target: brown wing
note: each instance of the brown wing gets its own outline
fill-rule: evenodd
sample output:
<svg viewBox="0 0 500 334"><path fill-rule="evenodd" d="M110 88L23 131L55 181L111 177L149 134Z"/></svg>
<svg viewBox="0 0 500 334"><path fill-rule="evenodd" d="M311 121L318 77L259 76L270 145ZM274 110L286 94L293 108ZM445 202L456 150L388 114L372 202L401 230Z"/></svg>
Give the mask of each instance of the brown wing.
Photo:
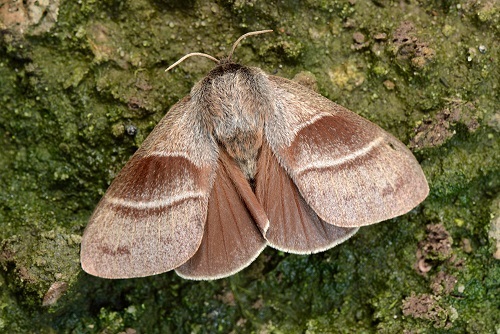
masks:
<svg viewBox="0 0 500 334"><path fill-rule="evenodd" d="M217 149L206 134L202 133L189 99L184 99L171 109L156 127L114 180L92 215L82 238L81 253L82 269L93 275L106 278L126 278L147 276L171 270L185 262L195 253L201 242L207 213L208 197L214 177L217 158Z"/></svg>
<svg viewBox="0 0 500 334"><path fill-rule="evenodd" d="M269 218L269 227L265 235L269 245L275 248L288 252L300 254L313 253L326 250L344 241L357 232L358 228L348 228L336 226L323 222L304 200L294 183L279 164L267 143L264 143L259 159L256 180L256 194Z"/></svg>
<svg viewBox="0 0 500 334"><path fill-rule="evenodd" d="M409 211L425 199L429 190L423 171L410 151L397 139L376 125L319 95L287 79L270 76L270 83L273 88L276 100L275 109L268 122L265 131L270 147L293 180L305 200L321 219L328 223L345 227L363 226L398 216Z"/></svg>
<svg viewBox="0 0 500 334"><path fill-rule="evenodd" d="M232 275L246 267L256 258L265 247L266 243L259 228L266 229L268 224L267 218L240 169L232 161L221 148L217 174L209 199L207 220L201 245L195 255L190 258L186 263L175 269L181 277L192 279L217 279Z"/></svg>

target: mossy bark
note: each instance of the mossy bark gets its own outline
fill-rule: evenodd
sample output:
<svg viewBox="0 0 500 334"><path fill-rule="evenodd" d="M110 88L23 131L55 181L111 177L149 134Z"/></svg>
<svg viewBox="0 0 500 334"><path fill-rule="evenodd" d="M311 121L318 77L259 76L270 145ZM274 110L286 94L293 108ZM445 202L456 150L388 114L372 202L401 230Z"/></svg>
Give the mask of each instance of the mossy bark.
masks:
<svg viewBox="0 0 500 334"><path fill-rule="evenodd" d="M0 6L0 228L0 332L147 333L264 332L277 333L354 332L411 333L491 333L500 330L500 268L496 253L498 232L500 167L499 61L500 11L497 1L284 1L280 2L250 1L69 1L50 0L36 2L4 1ZM233 42L245 32L272 28L276 33L246 39L234 55L238 61L289 78L304 70L322 94L382 126L410 145L421 163L432 190L427 200L407 215L362 229L355 237L329 251L311 256L288 255L268 248L250 267L230 278L209 282L186 281L171 273L141 279L103 280L83 273L79 265L79 241L94 206L122 166L172 104L189 92L190 87L214 65L203 59L190 59L166 75L163 70L185 53L201 51L219 58L227 54Z"/></svg>

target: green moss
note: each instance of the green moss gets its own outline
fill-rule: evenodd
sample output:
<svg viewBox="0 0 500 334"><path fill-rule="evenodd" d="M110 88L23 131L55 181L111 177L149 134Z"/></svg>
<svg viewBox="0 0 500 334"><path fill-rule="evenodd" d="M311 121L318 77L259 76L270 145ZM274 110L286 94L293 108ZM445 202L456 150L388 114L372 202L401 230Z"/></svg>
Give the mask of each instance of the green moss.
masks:
<svg viewBox="0 0 500 334"><path fill-rule="evenodd" d="M56 26L44 34L4 30L0 42L0 246L0 330L7 332L37 332L113 333L132 328L143 333L261 331L276 333L330 332L389 333L408 331L443 333L483 333L499 331L499 268L488 233L494 199L498 197L499 169L495 153L500 151L498 116L498 62L495 35L499 27L495 1L484 1L480 4L424 1L400 4L392 1L289 1L279 5L262 1L189 2L145 1L78 1L61 3ZM235 59L288 78L306 69L315 75L321 93L386 128L408 144L416 125L434 119L453 100L473 103L479 128L471 133L465 121L457 121L454 134L437 147L425 147L417 152L432 190L424 204L403 217L361 229L351 240L327 252L309 256L288 255L268 248L249 268L232 277L214 282L184 281L172 273L140 279L109 281L88 276L79 269L79 238L92 211L112 179L172 104L188 93L193 84L214 65L202 58L191 58L165 75L164 69L186 53L199 51L224 58L234 41L246 31L272 28L276 32L248 39L237 48ZM453 238L451 256L431 258L431 270L424 276L416 270L417 250L429 224L441 224ZM430 296L437 317L403 315L403 304L412 296ZM54 281L68 282L69 290L51 307L41 307L43 297ZM451 291L435 289L440 274L457 279ZM136 136L129 136L124 129L131 124L139 128ZM353 38L354 32L364 35L363 46ZM465 238L471 248L462 247Z"/></svg>

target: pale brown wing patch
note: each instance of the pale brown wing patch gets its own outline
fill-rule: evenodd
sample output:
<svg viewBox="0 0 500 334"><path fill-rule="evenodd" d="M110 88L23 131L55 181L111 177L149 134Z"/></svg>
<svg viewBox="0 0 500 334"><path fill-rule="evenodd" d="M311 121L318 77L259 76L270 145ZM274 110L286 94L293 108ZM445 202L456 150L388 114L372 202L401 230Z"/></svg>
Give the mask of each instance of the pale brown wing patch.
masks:
<svg viewBox="0 0 500 334"><path fill-rule="evenodd" d="M86 272L96 276L107 278L125 278L149 276L173 269L189 258L197 249L202 236L204 215L200 214L204 208L203 200L199 199L195 200L191 199L170 208L153 212L149 211L137 220L138 214L127 209L113 208L108 207L104 204L99 206L99 210L91 219L90 223L99 220L109 222L107 228L94 228L95 225L90 225L86 232L87 237L82 243L82 266ZM190 221L189 225L184 223Z"/></svg>

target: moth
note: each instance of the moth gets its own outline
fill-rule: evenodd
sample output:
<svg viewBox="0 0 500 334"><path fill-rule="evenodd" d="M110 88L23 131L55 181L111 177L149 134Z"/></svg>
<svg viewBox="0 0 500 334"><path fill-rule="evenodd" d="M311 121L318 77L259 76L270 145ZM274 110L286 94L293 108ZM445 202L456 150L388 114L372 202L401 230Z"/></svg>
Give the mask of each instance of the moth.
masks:
<svg viewBox="0 0 500 334"><path fill-rule="evenodd" d="M343 107L292 81L265 73L261 69L237 64L231 60L235 47L247 36L270 32L266 30L245 34L236 41L228 57L220 60L205 54L194 53L181 58L174 66L189 56L200 55L213 59L217 64L185 97L171 108L116 177L94 211L82 238L81 263L86 273L105 278L128 278L154 275L174 269L181 277L198 280L218 279L234 274L251 264L267 245L282 251L298 254L309 254L327 250L354 235L360 227L389 219L407 213L425 199L429 190L425 176L418 162L404 144L383 129Z"/></svg>

